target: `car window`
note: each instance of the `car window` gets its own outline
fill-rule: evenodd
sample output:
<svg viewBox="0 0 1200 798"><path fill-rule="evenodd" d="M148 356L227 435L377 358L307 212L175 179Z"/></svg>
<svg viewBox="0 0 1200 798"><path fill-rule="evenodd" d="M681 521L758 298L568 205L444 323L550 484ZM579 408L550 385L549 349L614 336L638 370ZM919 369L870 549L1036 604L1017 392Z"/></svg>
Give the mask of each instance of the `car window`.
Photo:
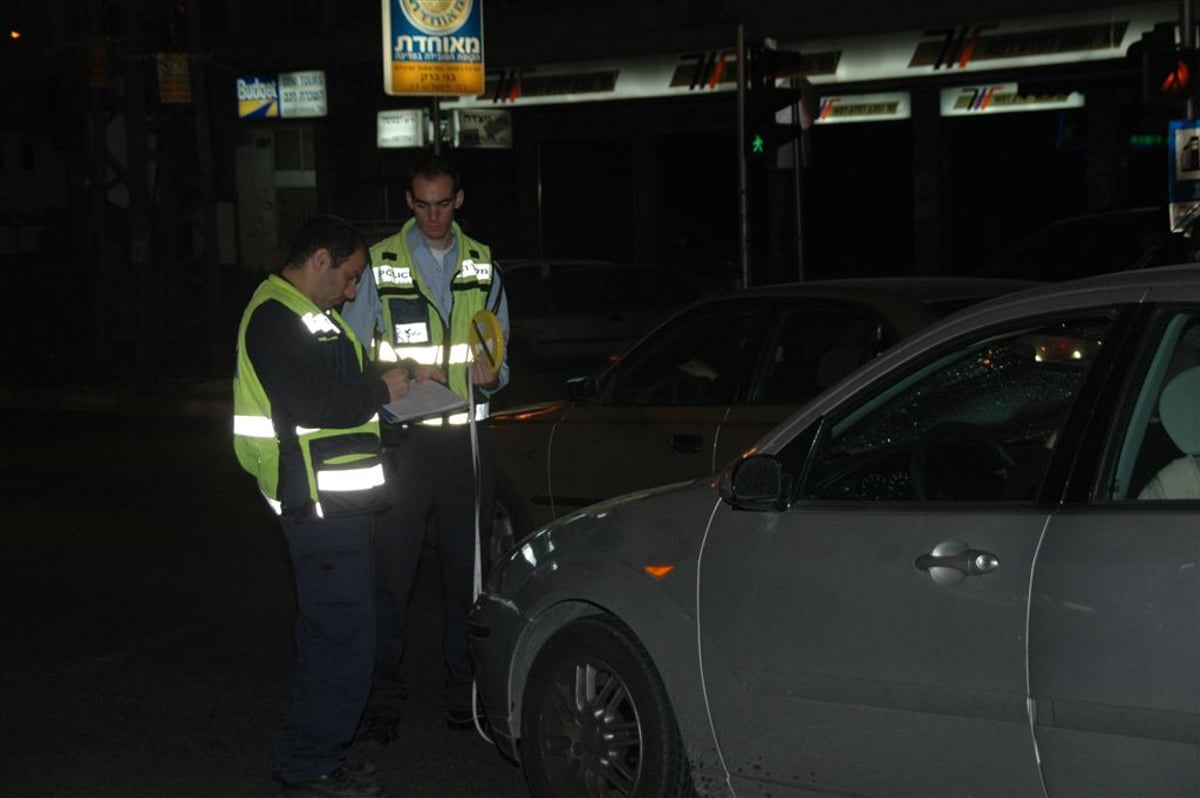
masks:
<svg viewBox="0 0 1200 798"><path fill-rule="evenodd" d="M1148 363L1120 446L1114 474L1108 481L1107 500L1129 499L1157 501L1200 498L1200 312L1180 311L1170 314Z"/></svg>
<svg viewBox="0 0 1200 798"><path fill-rule="evenodd" d="M549 289L539 271L534 268L519 268L503 274L504 285L510 312L514 317L523 317L537 315L550 301Z"/></svg>
<svg viewBox="0 0 1200 798"><path fill-rule="evenodd" d="M812 499L844 500L957 501L1029 500L1036 498L1058 438L1111 324L1108 317L1065 320L1001 333L944 351L922 367L867 391L863 401L828 424L828 433L815 449L802 495Z"/></svg>
<svg viewBox="0 0 1200 798"><path fill-rule="evenodd" d="M781 306L778 319L766 341L763 377L750 401L765 404L794 404L809 400L876 355L896 337L883 325L873 308L865 305L823 301L819 303L792 303Z"/></svg>
<svg viewBox="0 0 1200 798"><path fill-rule="evenodd" d="M740 300L705 304L673 319L632 350L607 376L604 389L613 405L719 405L733 402L740 386L757 353L760 329L764 313L762 301Z"/></svg>

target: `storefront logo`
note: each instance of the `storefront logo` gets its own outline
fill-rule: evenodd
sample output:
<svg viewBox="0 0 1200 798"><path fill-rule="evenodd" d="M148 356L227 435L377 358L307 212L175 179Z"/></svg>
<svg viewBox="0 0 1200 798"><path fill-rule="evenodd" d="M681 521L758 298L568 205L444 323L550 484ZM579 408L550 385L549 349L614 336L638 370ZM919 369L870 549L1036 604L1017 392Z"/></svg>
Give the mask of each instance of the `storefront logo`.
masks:
<svg viewBox="0 0 1200 798"><path fill-rule="evenodd" d="M467 21L473 4L473 0L401 0L401 9L405 17L411 25L426 34L436 36L447 35L456 31Z"/></svg>

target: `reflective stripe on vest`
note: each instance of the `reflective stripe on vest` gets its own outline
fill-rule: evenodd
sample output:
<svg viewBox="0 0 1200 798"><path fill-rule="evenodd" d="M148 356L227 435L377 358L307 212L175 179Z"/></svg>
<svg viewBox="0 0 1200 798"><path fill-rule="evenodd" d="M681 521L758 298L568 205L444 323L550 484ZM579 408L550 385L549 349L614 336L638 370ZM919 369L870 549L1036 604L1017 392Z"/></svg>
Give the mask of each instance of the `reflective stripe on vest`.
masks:
<svg viewBox="0 0 1200 798"><path fill-rule="evenodd" d="M377 463L372 466L365 468L322 470L316 471L316 476L318 491L345 492L365 490L384 485L384 473L382 464Z"/></svg>
<svg viewBox="0 0 1200 798"><path fill-rule="evenodd" d="M233 428L234 434L252 438L262 438L273 439L275 435L274 427L271 419L267 417L251 415L235 415Z"/></svg>
<svg viewBox="0 0 1200 798"><path fill-rule="evenodd" d="M301 436L321 432L322 428L309 428L297 425L295 429L297 435ZM369 424L378 423L380 419L379 414L375 412L367 422Z"/></svg>
<svg viewBox="0 0 1200 798"><path fill-rule="evenodd" d="M405 356L423 365L442 365L442 357L443 347L435 345L431 346L405 346L400 349ZM449 353L448 365L464 365L471 362L472 354L469 343L451 345ZM401 358L396 348L386 341L380 341L377 358L379 362L398 362Z"/></svg>
<svg viewBox="0 0 1200 798"><path fill-rule="evenodd" d="M455 426L467 424L469 420L469 414L464 412L447 415L444 421L439 417L422 420L420 423L427 426L442 426L444 422L446 425ZM481 421L486 420L489 416L490 402L476 404L475 409L475 421Z"/></svg>

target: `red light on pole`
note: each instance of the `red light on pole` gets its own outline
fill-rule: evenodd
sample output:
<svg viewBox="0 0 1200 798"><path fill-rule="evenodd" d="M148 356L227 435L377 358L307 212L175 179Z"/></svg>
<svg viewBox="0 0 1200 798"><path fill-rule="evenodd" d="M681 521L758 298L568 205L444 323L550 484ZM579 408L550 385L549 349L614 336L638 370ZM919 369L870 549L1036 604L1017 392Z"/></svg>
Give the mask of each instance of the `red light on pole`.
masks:
<svg viewBox="0 0 1200 798"><path fill-rule="evenodd" d="M1181 59L1177 59L1174 67L1164 78L1160 87L1161 94L1168 96L1181 96L1186 94L1191 84L1191 75L1187 63Z"/></svg>

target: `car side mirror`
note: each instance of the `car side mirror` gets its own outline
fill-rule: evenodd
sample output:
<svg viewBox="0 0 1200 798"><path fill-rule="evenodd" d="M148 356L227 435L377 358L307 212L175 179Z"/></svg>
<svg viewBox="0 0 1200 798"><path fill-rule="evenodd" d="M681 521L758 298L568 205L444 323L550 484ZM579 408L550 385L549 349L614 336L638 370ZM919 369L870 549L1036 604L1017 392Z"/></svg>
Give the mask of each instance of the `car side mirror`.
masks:
<svg viewBox="0 0 1200 798"><path fill-rule="evenodd" d="M788 508L787 478L782 463L775 455L759 454L744 459L738 462L727 472L720 485L721 496L727 503L738 509L757 511L782 511Z"/></svg>
<svg viewBox="0 0 1200 798"><path fill-rule="evenodd" d="M598 381L595 376L572 377L566 381L567 396L570 400L586 404L592 404L598 401L600 394Z"/></svg>

